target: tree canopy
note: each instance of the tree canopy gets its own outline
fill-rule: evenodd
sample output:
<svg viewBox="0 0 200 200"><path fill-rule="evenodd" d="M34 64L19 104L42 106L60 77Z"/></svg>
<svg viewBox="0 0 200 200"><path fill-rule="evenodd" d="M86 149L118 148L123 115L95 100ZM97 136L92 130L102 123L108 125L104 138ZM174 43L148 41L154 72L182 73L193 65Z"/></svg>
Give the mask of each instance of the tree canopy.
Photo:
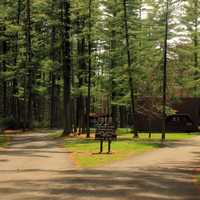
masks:
<svg viewBox="0 0 200 200"><path fill-rule="evenodd" d="M137 105L137 99L141 97L162 97L164 91L166 103L163 115L168 113L167 100L186 96L195 97L200 96L200 64L199 60L200 46L199 42L200 32L200 5L199 0L94 0L1 0L0 9L0 114L2 118L9 118L17 122L19 126L24 128L43 127L64 127L64 133L68 134L74 130L89 133L89 116L93 113L106 113L111 115L116 126L122 126L122 117L124 112L134 116L134 112L138 112L142 109ZM161 112L161 105L157 105ZM162 68L165 61L165 70ZM167 82L163 82L165 76Z"/></svg>

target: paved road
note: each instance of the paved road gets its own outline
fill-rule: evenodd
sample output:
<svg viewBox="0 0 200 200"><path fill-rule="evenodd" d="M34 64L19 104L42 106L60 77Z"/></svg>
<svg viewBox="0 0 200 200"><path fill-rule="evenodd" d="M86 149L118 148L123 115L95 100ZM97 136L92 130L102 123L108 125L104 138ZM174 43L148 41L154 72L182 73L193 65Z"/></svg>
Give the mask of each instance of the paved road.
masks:
<svg viewBox="0 0 200 200"><path fill-rule="evenodd" d="M102 169L84 170L78 170L74 168L68 157L69 156L65 149L62 148L60 142L54 141L43 134L37 134L33 135L26 135L15 138L11 147L7 150L0 150L0 199L5 200L90 200L185 200L200 200L200 192L193 182L194 170L200 166L200 137L182 142L172 144L167 147L139 156L130 159L126 161L114 163Z"/></svg>

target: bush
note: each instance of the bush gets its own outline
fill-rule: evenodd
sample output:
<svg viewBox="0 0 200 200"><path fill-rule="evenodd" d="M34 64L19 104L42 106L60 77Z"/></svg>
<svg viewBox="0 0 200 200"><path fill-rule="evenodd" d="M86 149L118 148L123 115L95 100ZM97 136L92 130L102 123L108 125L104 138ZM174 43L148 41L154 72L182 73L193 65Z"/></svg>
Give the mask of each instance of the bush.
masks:
<svg viewBox="0 0 200 200"><path fill-rule="evenodd" d="M49 122L44 120L42 121L37 121L35 120L32 125L34 129L35 128L48 128L49 126Z"/></svg>
<svg viewBox="0 0 200 200"><path fill-rule="evenodd" d="M0 118L0 129L14 129L18 128L18 124L16 120L12 117L8 117L4 118Z"/></svg>

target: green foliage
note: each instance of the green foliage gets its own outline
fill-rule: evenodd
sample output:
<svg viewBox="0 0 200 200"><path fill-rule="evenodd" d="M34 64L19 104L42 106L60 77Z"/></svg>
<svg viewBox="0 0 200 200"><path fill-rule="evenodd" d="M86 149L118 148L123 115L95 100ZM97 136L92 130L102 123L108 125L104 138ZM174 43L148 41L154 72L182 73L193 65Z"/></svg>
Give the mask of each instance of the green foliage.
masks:
<svg viewBox="0 0 200 200"><path fill-rule="evenodd" d="M0 147L5 147L7 145L7 141L5 136L0 134Z"/></svg>
<svg viewBox="0 0 200 200"><path fill-rule="evenodd" d="M200 183L200 175L198 175L197 178L198 183Z"/></svg>
<svg viewBox="0 0 200 200"><path fill-rule="evenodd" d="M26 1L2 0L0 7L0 76L1 102L3 102L4 93L3 86L6 91L6 101L11 113L12 101L17 102L14 110L20 110L20 118L24 118L23 109L28 106L29 88L32 92L34 101L31 106L34 111L33 121L38 121L42 117L46 123L51 117L51 101L54 100L55 110L58 109L57 118L61 122L63 108L60 104L63 100L63 71L64 67L62 51L63 47L63 24L61 19L62 13L60 1L46 0L32 0L30 5L31 15L30 33L31 37L31 62L28 62ZM129 77L123 17L123 6L121 0L92 0L91 19L88 12L89 0L72 0L70 12L71 23L70 42L72 60L71 65L70 78L72 85L70 92L73 103L80 96L86 97L88 92L88 64L89 58L88 53L88 41L89 35L91 40L92 82L91 95L93 112L99 112L110 111L111 105L124 105L130 108ZM162 69L165 22L165 1L145 0L127 0L127 15L130 43L131 67L135 97L147 96L160 97L162 93ZM179 1L169 0L169 42L167 88L168 99L172 99L177 96L199 96L200 76L199 56L200 50L199 40L200 34L199 23L200 3L196 0ZM176 112L167 106L167 114ZM85 116L86 104L84 101L82 111ZM161 110L161 103L156 103L157 108ZM89 22L91 22L91 29L89 33ZM29 82L31 73L31 83ZM0 109L3 110L3 105Z"/></svg>
<svg viewBox="0 0 200 200"><path fill-rule="evenodd" d="M32 128L48 128L49 126L49 122L47 120L43 120L41 121L34 121L32 126L34 127Z"/></svg>
<svg viewBox="0 0 200 200"><path fill-rule="evenodd" d="M5 118L0 118L0 128L3 129L14 129L18 128L20 124L19 125L19 121L18 123L13 117L7 117Z"/></svg>

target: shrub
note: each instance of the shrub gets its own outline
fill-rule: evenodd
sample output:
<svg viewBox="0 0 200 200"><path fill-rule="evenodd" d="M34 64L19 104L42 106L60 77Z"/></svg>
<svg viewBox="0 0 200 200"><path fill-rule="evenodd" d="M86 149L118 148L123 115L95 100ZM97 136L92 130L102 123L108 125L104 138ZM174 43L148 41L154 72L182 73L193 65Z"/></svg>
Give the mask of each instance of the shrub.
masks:
<svg viewBox="0 0 200 200"><path fill-rule="evenodd" d="M49 126L49 122L44 120L42 121L37 121L35 120L32 125L34 129L35 128L48 128Z"/></svg>
<svg viewBox="0 0 200 200"><path fill-rule="evenodd" d="M18 124L16 120L12 117L6 117L4 118L0 118L0 127L1 131L3 129L14 129L18 128Z"/></svg>

